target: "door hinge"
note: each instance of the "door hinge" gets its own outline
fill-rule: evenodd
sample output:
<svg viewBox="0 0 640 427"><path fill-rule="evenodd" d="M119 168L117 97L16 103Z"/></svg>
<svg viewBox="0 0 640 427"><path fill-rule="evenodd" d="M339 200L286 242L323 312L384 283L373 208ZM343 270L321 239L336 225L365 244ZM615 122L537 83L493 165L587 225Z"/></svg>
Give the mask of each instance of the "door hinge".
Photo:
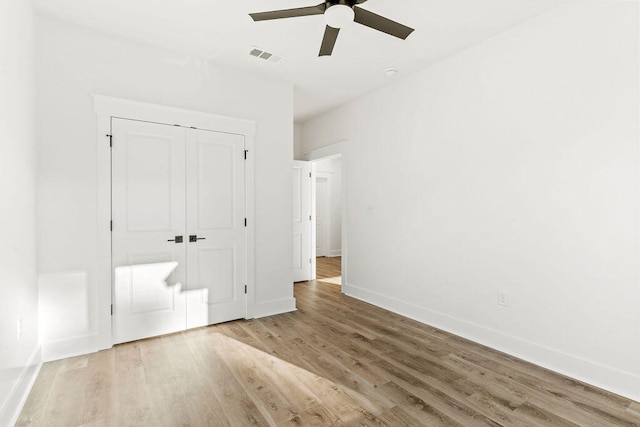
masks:
<svg viewBox="0 0 640 427"><path fill-rule="evenodd" d="M112 140L113 136L109 134L105 135L109 138L109 146L112 147Z"/></svg>
<svg viewBox="0 0 640 427"><path fill-rule="evenodd" d="M244 158L246 161L247 157L248 150L244 150Z"/></svg>
<svg viewBox="0 0 640 427"><path fill-rule="evenodd" d="M309 172L309 178L313 177L312 176L311 172Z"/></svg>
<svg viewBox="0 0 640 427"><path fill-rule="evenodd" d="M310 214L309 218L310 222L312 220L312 216Z"/></svg>
<svg viewBox="0 0 640 427"><path fill-rule="evenodd" d="M111 219L110 224L110 231L113 231L113 222Z"/></svg>
<svg viewBox="0 0 640 427"><path fill-rule="evenodd" d="M244 226L247 227L247 218L245 218L244 221Z"/></svg>
<svg viewBox="0 0 640 427"><path fill-rule="evenodd" d="M310 257L309 259L309 263L311 264L312 263L312 259Z"/></svg>
<svg viewBox="0 0 640 427"><path fill-rule="evenodd" d="M247 285L245 285L244 288L244 293L247 294Z"/></svg>
<svg viewBox="0 0 640 427"><path fill-rule="evenodd" d="M113 304L111 304L110 308L110 312L112 313L110 313L113 317Z"/></svg>

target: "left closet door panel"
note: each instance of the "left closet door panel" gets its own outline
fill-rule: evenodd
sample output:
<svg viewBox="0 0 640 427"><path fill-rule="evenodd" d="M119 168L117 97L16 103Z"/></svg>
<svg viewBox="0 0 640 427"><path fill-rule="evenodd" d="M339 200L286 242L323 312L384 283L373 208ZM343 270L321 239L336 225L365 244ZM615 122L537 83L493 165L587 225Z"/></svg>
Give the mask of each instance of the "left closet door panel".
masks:
<svg viewBox="0 0 640 427"><path fill-rule="evenodd" d="M112 209L113 229L112 233L113 293L114 311L113 316L114 344L180 331L186 329L186 247L188 238L185 234L186 215L185 164L185 128L121 119L112 119L113 142L112 153Z"/></svg>

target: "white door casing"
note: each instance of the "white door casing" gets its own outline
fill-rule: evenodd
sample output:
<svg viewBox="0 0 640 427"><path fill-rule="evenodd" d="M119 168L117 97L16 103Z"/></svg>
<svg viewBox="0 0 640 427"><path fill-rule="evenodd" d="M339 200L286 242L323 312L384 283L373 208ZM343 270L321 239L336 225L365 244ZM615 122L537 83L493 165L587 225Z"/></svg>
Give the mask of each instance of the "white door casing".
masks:
<svg viewBox="0 0 640 427"><path fill-rule="evenodd" d="M245 303L246 265L244 172L244 136L235 134L189 129L187 133L186 151L187 177L187 267L187 328L207 325L245 317L246 311Z"/></svg>
<svg viewBox="0 0 640 427"><path fill-rule="evenodd" d="M113 229L112 233L114 293L114 343L124 342L244 317L246 313L246 248L244 166L245 141L243 135L202 130L113 118L112 129L114 144L112 155Z"/></svg>
<svg viewBox="0 0 640 427"><path fill-rule="evenodd" d="M293 281L296 282L311 280L311 252L312 247L311 236L311 218L312 212L311 201L312 167L311 162L299 161L294 161L293 168Z"/></svg>

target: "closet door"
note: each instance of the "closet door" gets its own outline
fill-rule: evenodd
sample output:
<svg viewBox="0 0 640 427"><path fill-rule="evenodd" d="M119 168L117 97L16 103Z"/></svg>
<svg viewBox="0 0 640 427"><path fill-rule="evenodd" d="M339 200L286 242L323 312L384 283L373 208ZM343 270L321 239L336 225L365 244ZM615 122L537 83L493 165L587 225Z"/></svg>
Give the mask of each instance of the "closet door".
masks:
<svg viewBox="0 0 640 427"><path fill-rule="evenodd" d="M244 136L240 135L209 131L189 129L187 133L186 152L187 174L187 260L187 328L212 324L245 317L246 311L245 287L246 281L246 249L244 163Z"/></svg>
<svg viewBox="0 0 640 427"><path fill-rule="evenodd" d="M114 343L118 343L184 330L186 326L186 300L184 292L186 277L185 194L185 128L119 119L113 119L112 126L113 139L112 156L112 254L114 286L114 311L113 315Z"/></svg>

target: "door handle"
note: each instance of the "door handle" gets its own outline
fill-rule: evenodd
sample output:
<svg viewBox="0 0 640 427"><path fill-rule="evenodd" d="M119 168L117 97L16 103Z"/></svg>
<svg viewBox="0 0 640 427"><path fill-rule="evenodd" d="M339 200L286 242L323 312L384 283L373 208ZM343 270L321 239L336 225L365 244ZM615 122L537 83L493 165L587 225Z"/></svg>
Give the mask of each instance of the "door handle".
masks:
<svg viewBox="0 0 640 427"><path fill-rule="evenodd" d="M189 242L197 242L199 240L204 240L207 238L201 238L203 237L198 238L197 235L190 235L189 238Z"/></svg>
<svg viewBox="0 0 640 427"><path fill-rule="evenodd" d="M175 236L175 238L174 239L166 240L169 242L182 243L183 241L183 236Z"/></svg>

